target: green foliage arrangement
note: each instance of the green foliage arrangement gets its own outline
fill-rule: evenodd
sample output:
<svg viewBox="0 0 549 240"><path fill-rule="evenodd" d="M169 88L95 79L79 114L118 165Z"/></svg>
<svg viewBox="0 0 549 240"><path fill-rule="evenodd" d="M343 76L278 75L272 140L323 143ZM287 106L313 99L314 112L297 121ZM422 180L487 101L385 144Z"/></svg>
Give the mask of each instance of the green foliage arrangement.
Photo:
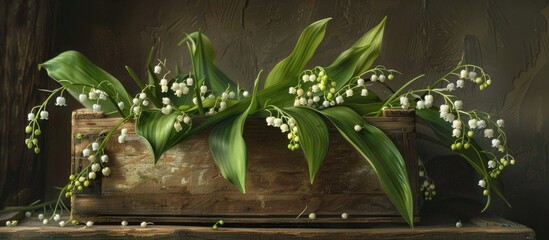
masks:
<svg viewBox="0 0 549 240"><path fill-rule="evenodd" d="M216 66L213 47L209 38L200 32L190 33L179 43L188 47L193 68L184 71L178 67L172 72L162 60L154 61L152 50L148 62L145 81L129 67L125 67L142 91L132 97L117 79L94 64L77 51L67 51L40 65L61 87L51 91L44 103L32 109L28 117L26 145L38 153L40 149L36 136L41 134L39 121L48 119L47 104L57 96L55 105L67 105L64 96L68 93L92 110L121 116L123 120L81 153L91 161L81 172L70 176L70 181L61 190L54 212L64 206L60 196L69 197L91 184L99 173L107 177L111 174L104 146L112 136L118 136L119 143L124 143L127 130L118 128L126 121L134 121L137 133L147 141L155 163L161 160L163 153L197 132L210 128L209 142L212 154L222 175L240 191L245 192L247 158L246 144L242 136L247 117L264 117L267 125L279 128L288 138L288 148L279 151L302 151L307 161L311 185L325 158L329 142L328 125L333 125L341 135L372 167L377 174L384 190L408 224L413 225L413 205L412 192L403 158L396 147L384 133L364 120L363 116L377 116L386 108L415 108L419 122L433 131L428 140L451 149L466 160L479 175L479 184L487 198L487 208L493 192L503 198L500 185L496 179L504 167L516 162L506 149L507 139L503 130L504 120L494 121L486 112L463 110L463 102L450 93L468 84L477 84L481 91L492 83L491 77L480 67L461 63L448 73L421 89L410 89L411 84L421 80L423 76L413 78L394 91L386 82L400 77L400 72L380 66L371 67L380 52L385 26L385 19L365 34L333 60L329 66L318 66L308 69L307 65L324 37L329 19L323 19L313 23L303 31L290 55L278 63L266 76L260 72L251 91L243 90ZM426 199L431 199L436 193L432 180L427 176L424 168L420 166L421 188ZM383 86L392 93L382 99L369 89L373 85ZM484 148L472 138L488 139L488 145ZM201 122L192 121L197 117L205 117Z"/></svg>

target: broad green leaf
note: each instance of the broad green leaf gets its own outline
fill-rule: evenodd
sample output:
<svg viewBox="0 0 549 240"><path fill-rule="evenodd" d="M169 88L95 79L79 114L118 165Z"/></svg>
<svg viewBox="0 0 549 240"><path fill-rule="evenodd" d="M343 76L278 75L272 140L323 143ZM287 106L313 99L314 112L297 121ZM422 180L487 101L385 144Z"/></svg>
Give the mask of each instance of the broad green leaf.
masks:
<svg viewBox="0 0 549 240"><path fill-rule="evenodd" d="M377 114L381 108L382 107L382 103L380 102L376 102L378 103L365 103L361 104L353 103L344 103L340 105L344 106L349 107L359 115L362 116L373 116Z"/></svg>
<svg viewBox="0 0 549 240"><path fill-rule="evenodd" d="M464 158L473 168L473 169L485 179L491 191L495 193L505 201L509 206L509 204L503 195L500 182L499 182L490 176L486 167L489 160L485 153L478 152L478 149L483 149L473 140L470 142L471 146L469 149L464 149L454 152ZM451 133L453 129L449 123L439 117L439 113L435 108L423 109L415 112L420 121L428 125L439 139L443 146L450 147L454 142L455 138L453 138ZM483 211L487 209L491 201L491 197L489 194L485 207Z"/></svg>
<svg viewBox="0 0 549 240"><path fill-rule="evenodd" d="M379 54L381 47L386 19L386 16L378 25L371 29L355 42L351 48L345 51L339 56L334 61L332 65L341 61L348 55L350 55L350 52L357 51L353 49L355 49L368 46L368 48L360 58L357 62L357 66L353 76L358 76L362 74L368 70L371 66L373 62Z"/></svg>
<svg viewBox="0 0 549 240"><path fill-rule="evenodd" d="M195 42L200 41L200 47L202 47L203 48L204 56L206 59L213 63L215 63L215 53L213 49L213 45L212 45L210 40L206 35L201 33L202 32L195 32L188 34L187 37L182 40L177 45L181 45L187 41L191 41ZM193 43L191 50L193 53L197 51L197 47L199 47L198 45L194 44Z"/></svg>
<svg viewBox="0 0 549 240"><path fill-rule="evenodd" d="M295 83L305 66L312 57L316 49L323 39L327 23L332 18L326 18L313 23L306 28L302 33L295 47L289 56L277 64L268 75L264 87L265 89L274 86L282 85L288 88L293 83Z"/></svg>
<svg viewBox="0 0 549 240"><path fill-rule="evenodd" d="M328 76L336 81L338 90L345 86L352 77L358 77L368 70L379 54L381 46L386 18L384 18L380 23L365 34L350 48L341 53L326 70Z"/></svg>
<svg viewBox="0 0 549 240"><path fill-rule="evenodd" d="M245 186L247 159L246 144L242 135L243 133L245 121L248 115L254 112L258 108L257 93L257 88L261 72L260 73L255 81L253 94L248 108L242 113L224 120L220 122L210 131L209 140L210 149L218 167L224 177L242 192L245 193Z"/></svg>
<svg viewBox="0 0 549 240"><path fill-rule="evenodd" d="M211 43L208 38L199 32L188 35L186 39L190 44L190 49L192 56L193 72L195 80L198 83L197 79L203 79L205 84L215 93L219 93L224 91L228 88L236 92L238 86L215 65L215 58Z"/></svg>
<svg viewBox="0 0 549 240"><path fill-rule="evenodd" d="M298 129L297 135L299 136L299 143L303 151L308 164L310 181L313 184L315 176L325 159L329 145L329 133L324 121L315 111L309 108L302 108L291 107L283 109L283 111L292 117L296 122Z"/></svg>
<svg viewBox="0 0 549 240"><path fill-rule="evenodd" d="M325 68L327 76L332 79L336 82L336 87L338 90L345 86L354 76L356 70L360 59L371 47L369 46L362 47L354 47L344 52L329 66Z"/></svg>
<svg viewBox="0 0 549 240"><path fill-rule="evenodd" d="M150 110L144 110L139 117L135 124L136 133L144 138L153 154L155 164L158 162L164 152L170 149L173 145L173 138L177 135L185 135L189 129L189 125L182 123L180 125L184 128L178 133L174 128L174 124L176 121L177 113L163 114L159 109L152 109Z"/></svg>
<svg viewBox="0 0 549 240"><path fill-rule="evenodd" d="M346 107L335 107L327 108L319 112L328 118L338 130L344 139L348 141L368 162L376 173L383 189L408 224L413 227L413 197L404 160L399 151L392 141L379 129L369 124L359 115L352 110ZM363 127L361 131L357 132L354 128L355 124Z"/></svg>
<svg viewBox="0 0 549 240"><path fill-rule="evenodd" d="M70 94L77 99L79 94L83 93L87 94L92 86L105 92L111 97L104 101L100 101L103 111L107 113L115 112L118 110L117 103L122 102L125 104L126 108L122 110L124 116L129 114L129 106L131 106L130 97L121 83L111 75L91 62L82 54L76 51L66 51L51 59L46 62L39 65L39 68L43 68L47 70L48 75L63 86L67 87ZM85 107L91 109L95 101L87 101L83 103Z"/></svg>

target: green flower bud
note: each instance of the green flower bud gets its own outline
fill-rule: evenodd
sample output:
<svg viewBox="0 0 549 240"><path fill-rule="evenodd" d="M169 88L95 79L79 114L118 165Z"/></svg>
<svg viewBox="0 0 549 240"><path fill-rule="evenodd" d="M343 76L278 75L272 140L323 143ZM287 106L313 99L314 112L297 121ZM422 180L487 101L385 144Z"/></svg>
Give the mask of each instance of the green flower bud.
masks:
<svg viewBox="0 0 549 240"><path fill-rule="evenodd" d="M40 129L36 129L34 132L34 134L38 136L39 135L41 135L41 130Z"/></svg>
<svg viewBox="0 0 549 240"><path fill-rule="evenodd" d="M32 127L31 126L27 126L25 129L26 134L27 133L31 133L32 131Z"/></svg>

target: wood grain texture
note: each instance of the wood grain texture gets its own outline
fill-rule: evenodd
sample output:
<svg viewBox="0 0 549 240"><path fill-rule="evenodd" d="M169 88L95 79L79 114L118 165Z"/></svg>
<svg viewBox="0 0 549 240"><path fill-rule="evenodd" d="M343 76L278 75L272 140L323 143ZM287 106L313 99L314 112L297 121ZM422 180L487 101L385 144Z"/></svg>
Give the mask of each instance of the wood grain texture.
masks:
<svg viewBox="0 0 549 240"><path fill-rule="evenodd" d="M123 227L116 225L95 225L90 228L84 228L80 226L59 227L50 225L45 226L36 220L23 220L19 227L0 227L0 239L6 239L126 239L130 238L149 239L192 239L196 240L207 239L265 239L269 240L282 239L339 239L343 240L368 239L388 239L447 240L476 239L499 240L531 240L536 238L535 233L530 229L522 225L514 223L504 219L491 217L482 218L492 223L491 225L478 224L473 221L463 223L463 228L456 228L455 223L448 217L437 217L429 220L430 224L421 225L412 229L404 225L386 224L368 228L300 228L296 227L292 228L267 227L243 228L227 220L224 226L212 231L211 226L150 225L146 228L139 227L137 221L131 221L129 226Z"/></svg>
<svg viewBox="0 0 549 240"><path fill-rule="evenodd" d="M313 186L309 182L306 161L300 151L293 152L286 150L287 138L277 129L265 126L264 119L248 119L244 135L248 151L248 164L246 194L241 193L222 177L209 150L207 131L194 135L166 153L155 166L142 138L136 135L131 121L122 126L129 129L125 144L116 143L117 135L113 136L105 149L110 158L108 165L114 172L108 177L104 177L87 192L72 197L73 217L77 219L92 219L98 222L116 222L123 216L139 219L153 219L158 222L208 222L217 217L224 217L240 223L289 223L305 209L306 215L314 211L325 222L347 223L368 222L402 222L401 216L384 193L373 170L335 130L331 129L330 148L325 163L321 168ZM368 118L369 122L383 130L393 139L405 158L413 191L417 191L417 163L414 113L412 110L407 116ZM88 148L101 132L108 130L118 122L120 118L102 118L102 114L80 110L73 113L73 172L79 171L89 161L80 154L84 148ZM416 200L414 211L418 222L419 209ZM345 212L353 217L341 220L340 215ZM77 134L85 135L84 139L76 139Z"/></svg>
<svg viewBox="0 0 549 240"><path fill-rule="evenodd" d="M27 136L24 130L27 124L27 115L30 109L40 102L41 98L36 96L39 88L46 88L48 84L44 77L36 70L39 62L49 57L49 53L54 20L55 6L54 2L48 0L42 1L34 1L6 0L0 2L0 119L0 206L24 205L40 197L44 191L42 181L44 174L43 169L45 165L42 158L26 147L25 140ZM40 146L44 151L42 139L40 136Z"/></svg>

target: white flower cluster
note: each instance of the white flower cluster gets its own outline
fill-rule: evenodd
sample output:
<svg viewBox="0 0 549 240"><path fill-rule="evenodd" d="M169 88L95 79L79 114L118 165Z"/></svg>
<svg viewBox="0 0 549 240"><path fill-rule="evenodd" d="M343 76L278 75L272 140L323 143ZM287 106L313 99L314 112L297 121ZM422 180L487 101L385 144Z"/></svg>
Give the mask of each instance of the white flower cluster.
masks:
<svg viewBox="0 0 549 240"><path fill-rule="evenodd" d="M296 122L293 118L286 116L282 115L281 117L277 117L271 116L267 117L266 120L267 126L270 126L275 127L280 129L282 133L284 133L288 132L287 137L290 142L288 145L288 150L289 148L292 152L293 151L300 148L298 132L298 127Z"/></svg>
<svg viewBox="0 0 549 240"><path fill-rule="evenodd" d="M338 91L336 88L337 83L326 74L325 70L321 67L317 67L311 70L306 70L302 75L298 82L297 86L290 87L288 91L289 94L296 95L294 102L294 106L306 106L321 109L344 103L346 98L352 97L355 93L355 90L360 89L360 96L364 97L368 95L368 90L364 79L359 78L352 82L347 86ZM373 82L383 82L387 79L391 80L394 78L393 74L389 74L389 78L382 74L378 75L374 73L370 79ZM391 72L382 67L378 67L370 71L383 73L384 72Z"/></svg>
<svg viewBox="0 0 549 240"><path fill-rule="evenodd" d="M179 83L176 81L172 83L171 89L177 97L181 97L182 95L186 95L188 94L190 90L189 86L192 86L194 82L194 81L191 77L187 78L185 82L179 82ZM166 91L164 92L168 92L167 89L167 80L166 82ZM162 79L161 82L161 86L163 82L162 81L167 79Z"/></svg>
<svg viewBox="0 0 549 240"><path fill-rule="evenodd" d="M419 166L419 178L424 180L420 186L420 191L424 193L423 194L425 200L432 200L432 199L436 194L436 187L434 182L432 178L430 178L427 174L427 172L423 163L421 160L418 160Z"/></svg>
<svg viewBox="0 0 549 240"><path fill-rule="evenodd" d="M105 91L98 89L94 88L90 88L88 94L83 94L85 93L80 94L78 98L81 103L84 103L89 100L91 101L95 101L96 102L92 105L92 109L94 112L98 112L102 110L102 107L99 101L101 100L105 101L109 97L107 93ZM63 97L59 97L58 96L56 105L60 106L64 106L65 100ZM125 107L124 102L120 101L117 104L121 111Z"/></svg>
<svg viewBox="0 0 549 240"><path fill-rule="evenodd" d="M182 114L177 116L175 121L174 124L174 130L175 128L176 132L180 132L183 128L184 127L180 124L183 123L189 125L191 125L191 118L185 114L184 113Z"/></svg>
<svg viewBox="0 0 549 240"><path fill-rule="evenodd" d="M122 144L123 143L125 143L128 131L128 129L124 128L121 129L121 133L118 137L118 142Z"/></svg>
<svg viewBox="0 0 549 240"><path fill-rule="evenodd" d="M475 131L480 132L485 138L490 139L491 147L495 148L504 155L497 161L496 153L486 152L487 156L493 157L487 162L487 166L490 170L490 177L496 178L505 167L510 164L515 164L515 159L506 150L506 136L502 129L504 126L504 120L500 119L494 122L488 113L473 111L468 112L463 110L463 102L452 95L448 95L443 92L448 91L453 91L457 88L463 88L467 79L474 83L479 85L481 91L491 85L491 78L480 68L475 66L467 65L461 67L460 73L452 72L441 79L449 83L445 88L440 88L412 91L401 97L400 102L402 108L409 108L408 94L418 98L415 108L419 110L433 106L433 98L432 93L436 93L442 97L445 103L440 105L439 109L440 117L451 124L452 130L451 134L456 140L451 146L452 150L468 149L472 147L471 142L472 138L476 135ZM483 195L489 195L488 183L486 179L479 180L479 186L485 189ZM447 76L456 75L459 79L454 83L447 80ZM423 99L416 94L423 91L427 92ZM473 68L473 71L468 71L466 67ZM424 182L423 190L428 189ZM480 77L475 70L481 72Z"/></svg>
<svg viewBox="0 0 549 240"><path fill-rule="evenodd" d="M436 194L436 187L435 185L430 178L424 180L420 187L420 192L421 190L424 194L424 199L427 200L432 200L432 199Z"/></svg>
<svg viewBox="0 0 549 240"><path fill-rule="evenodd" d="M148 98L147 99L147 94L144 92L142 92L138 94L132 100L132 112L137 116L139 116L141 113L143 109L143 107L146 107L150 105L150 102Z"/></svg>

